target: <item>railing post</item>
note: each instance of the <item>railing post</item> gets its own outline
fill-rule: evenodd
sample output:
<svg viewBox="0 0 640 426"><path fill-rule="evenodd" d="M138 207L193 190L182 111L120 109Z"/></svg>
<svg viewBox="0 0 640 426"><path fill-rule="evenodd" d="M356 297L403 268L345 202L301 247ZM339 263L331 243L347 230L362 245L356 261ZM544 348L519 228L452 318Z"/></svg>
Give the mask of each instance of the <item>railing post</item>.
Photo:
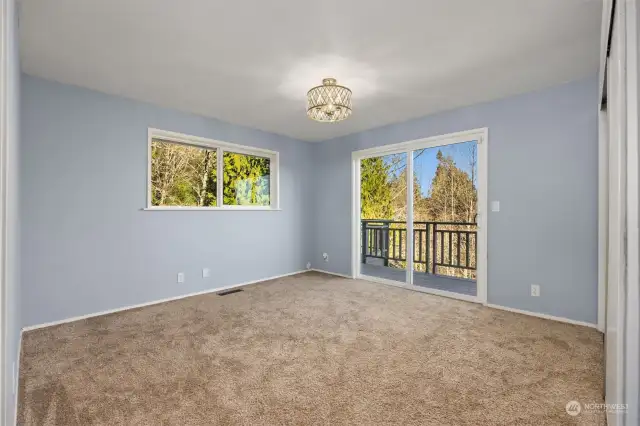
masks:
<svg viewBox="0 0 640 426"><path fill-rule="evenodd" d="M361 221L362 231L362 246L361 251L362 249L362 263L366 265L367 243L367 234L366 223L365 221Z"/></svg>
<svg viewBox="0 0 640 426"><path fill-rule="evenodd" d="M383 241L382 245L383 263L384 267L389 265L389 254L388 250L389 246L389 223L385 223L383 224L382 233L382 237Z"/></svg>
<svg viewBox="0 0 640 426"><path fill-rule="evenodd" d="M437 253L436 249L437 241L437 223L433 223L433 250L432 267L432 271L433 275L436 275L436 271L437 265L436 266L437 260Z"/></svg>
<svg viewBox="0 0 640 426"><path fill-rule="evenodd" d="M425 260L425 274L429 274L429 268L430 256L429 247L430 237L429 239L430 233L430 224L428 221L425 226L426 230L425 243L426 247L425 254L426 259Z"/></svg>

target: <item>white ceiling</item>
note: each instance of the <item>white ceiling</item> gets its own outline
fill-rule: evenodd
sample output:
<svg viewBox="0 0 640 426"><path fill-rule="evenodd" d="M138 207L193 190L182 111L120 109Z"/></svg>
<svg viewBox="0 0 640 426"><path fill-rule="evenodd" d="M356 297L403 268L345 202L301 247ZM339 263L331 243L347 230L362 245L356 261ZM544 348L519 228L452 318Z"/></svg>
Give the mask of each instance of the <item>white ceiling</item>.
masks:
<svg viewBox="0 0 640 426"><path fill-rule="evenodd" d="M22 69L29 74L208 116L304 140L323 140L440 111L538 89L597 73L601 0L332 0L314 1L288 0L22 0L21 43ZM305 116L305 92L329 75L353 90L354 113L347 121L329 124L313 122Z"/></svg>

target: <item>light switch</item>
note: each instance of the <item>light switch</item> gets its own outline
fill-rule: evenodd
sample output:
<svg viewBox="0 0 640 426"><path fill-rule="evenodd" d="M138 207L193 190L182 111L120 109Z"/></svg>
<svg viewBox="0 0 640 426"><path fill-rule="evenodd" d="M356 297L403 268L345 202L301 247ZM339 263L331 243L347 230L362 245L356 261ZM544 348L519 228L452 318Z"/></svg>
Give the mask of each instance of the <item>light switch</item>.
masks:
<svg viewBox="0 0 640 426"><path fill-rule="evenodd" d="M499 212L500 210L500 205L499 201L492 201L491 204L491 211L494 212Z"/></svg>

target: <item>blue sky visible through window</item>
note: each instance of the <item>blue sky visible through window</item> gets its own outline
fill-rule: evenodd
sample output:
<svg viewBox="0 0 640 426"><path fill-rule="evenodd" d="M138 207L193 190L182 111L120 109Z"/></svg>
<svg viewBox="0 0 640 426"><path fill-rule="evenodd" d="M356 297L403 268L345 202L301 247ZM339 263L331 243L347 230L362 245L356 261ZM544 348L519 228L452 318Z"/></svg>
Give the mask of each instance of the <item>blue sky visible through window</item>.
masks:
<svg viewBox="0 0 640 426"><path fill-rule="evenodd" d="M420 184L422 194L424 197L428 196L430 187L438 165L437 154L440 150L444 156L451 156L458 168L464 171L471 176L473 164L475 164L475 172L474 177L477 182L477 141L466 142L448 145L414 151L414 172L417 177ZM392 173L400 173L406 165L404 153L403 154L389 155L385 157L385 162L391 164L394 157L401 160L400 165L393 169Z"/></svg>

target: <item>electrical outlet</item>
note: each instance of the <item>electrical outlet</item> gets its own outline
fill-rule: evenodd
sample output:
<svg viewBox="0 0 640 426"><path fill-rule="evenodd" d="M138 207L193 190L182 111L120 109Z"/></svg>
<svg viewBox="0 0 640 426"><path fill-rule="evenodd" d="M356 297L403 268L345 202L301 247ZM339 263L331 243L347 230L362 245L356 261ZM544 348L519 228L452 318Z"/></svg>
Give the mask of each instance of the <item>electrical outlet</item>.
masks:
<svg viewBox="0 0 640 426"><path fill-rule="evenodd" d="M535 285L531 285L531 296L535 297L539 297L540 295L540 287L541 286L533 284Z"/></svg>
<svg viewBox="0 0 640 426"><path fill-rule="evenodd" d="M177 275L177 282L180 283L184 283L185 281L185 276L183 272L179 272Z"/></svg>
<svg viewBox="0 0 640 426"><path fill-rule="evenodd" d="M329 262L329 255L327 253L323 253L323 258L325 262Z"/></svg>
<svg viewBox="0 0 640 426"><path fill-rule="evenodd" d="M311 269L311 262L307 262L306 267L307 270Z"/></svg>
<svg viewBox="0 0 640 426"><path fill-rule="evenodd" d="M207 278L210 277L210 269L208 268L203 268L202 272L202 276L203 278Z"/></svg>

